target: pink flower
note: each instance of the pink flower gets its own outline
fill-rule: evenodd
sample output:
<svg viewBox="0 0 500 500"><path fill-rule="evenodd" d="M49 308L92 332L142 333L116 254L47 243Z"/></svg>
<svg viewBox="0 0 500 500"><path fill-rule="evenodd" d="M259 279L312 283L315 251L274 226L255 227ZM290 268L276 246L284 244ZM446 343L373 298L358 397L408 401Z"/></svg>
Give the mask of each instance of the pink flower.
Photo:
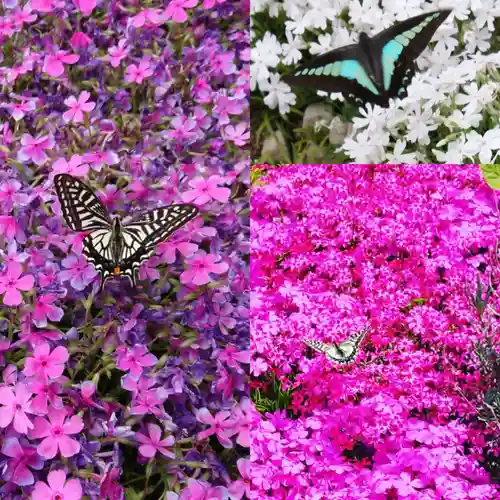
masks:
<svg viewBox="0 0 500 500"><path fill-rule="evenodd" d="M176 22L183 22L187 21L188 17L185 9L189 8L193 8L197 6L199 0L172 0L168 5L164 12L164 15L167 20L171 19Z"/></svg>
<svg viewBox="0 0 500 500"><path fill-rule="evenodd" d="M21 227L17 222L15 216L0 216L0 234L5 236L9 242L13 242L16 240L20 243L24 243L26 240L26 236Z"/></svg>
<svg viewBox="0 0 500 500"><path fill-rule="evenodd" d="M49 159L45 152L46 149L52 149L55 144L54 138L51 134L35 138L29 134L23 134L21 141L22 148L19 151L17 156L19 161L22 162L32 161L38 165L42 165Z"/></svg>
<svg viewBox="0 0 500 500"><path fill-rule="evenodd" d="M164 22L164 19L160 10L161 9L144 9L130 19L131 25L137 28L143 27L148 23L153 26L156 26Z"/></svg>
<svg viewBox="0 0 500 500"><path fill-rule="evenodd" d="M181 283L186 284L191 284L199 286L204 285L212 281L210 277L210 273L219 274L225 273L229 267L227 263L223 262L219 262L221 257L217 255L209 254L202 250L199 250L188 262L188 269L181 274L180 279Z"/></svg>
<svg viewBox="0 0 500 500"><path fill-rule="evenodd" d="M29 196L21 192L22 186L17 180L12 180L7 182L3 182L0 186L0 204L4 210L8 212L12 210L14 206L26 206L29 201Z"/></svg>
<svg viewBox="0 0 500 500"><path fill-rule="evenodd" d="M64 72L64 64L74 64L79 60L80 56L77 54L69 54L68 51L63 50L59 50L53 55L47 55L44 60L43 71L47 73L51 76L56 77L61 76Z"/></svg>
<svg viewBox="0 0 500 500"><path fill-rule="evenodd" d="M95 102L87 102L90 97L90 93L86 91L82 91L77 99L73 96L68 97L64 102L70 109L63 114L63 118L65 122L70 122L79 123L84 120L83 112L91 112L96 106Z"/></svg>
<svg viewBox="0 0 500 500"><path fill-rule="evenodd" d="M134 436L139 443L143 443L139 447L139 451L141 455L147 458L151 458L155 456L158 451L165 456L175 460L176 454L166 448L173 446L175 442L174 436L169 436L165 439L161 441L161 436L162 432L160 427L155 424L148 424L148 428L149 436L138 432Z"/></svg>
<svg viewBox="0 0 500 500"><path fill-rule="evenodd" d="M87 48L91 43L93 41L86 34L80 31L79 31L75 33L74 33L69 42L71 46L74 50L83 49Z"/></svg>
<svg viewBox="0 0 500 500"><path fill-rule="evenodd" d="M38 297L35 301L33 316L33 320L36 326L40 328L47 326L47 318L52 321L57 322L61 320L64 314L64 312L62 308L53 305L53 303L58 297L54 294L48 294L43 296Z"/></svg>
<svg viewBox="0 0 500 500"><path fill-rule="evenodd" d="M84 16L89 16L95 8L97 4L97 0L73 0L73 2L78 10L80 10Z"/></svg>
<svg viewBox="0 0 500 500"><path fill-rule="evenodd" d="M250 482L251 478L250 475L251 461L248 459L240 458L237 462L237 467L241 477L241 479L234 481L228 488L229 493L232 500L239 500L246 494L247 498L250 498L250 492L251 486Z"/></svg>
<svg viewBox="0 0 500 500"><path fill-rule="evenodd" d="M53 2L52 0L31 0L31 7L35 10L36 10L40 12L46 12L46 13L50 12L54 9Z"/></svg>
<svg viewBox="0 0 500 500"><path fill-rule="evenodd" d="M224 179L218 175L211 175L208 179L200 176L190 180L189 184L193 189L182 194L182 200L189 203L194 201L197 205L202 205L214 199L222 203L226 203L228 201L231 192L229 188L223 187L219 187L218 184L223 183Z"/></svg>
<svg viewBox="0 0 500 500"><path fill-rule="evenodd" d="M7 468L3 471L2 479L13 483L19 486L27 486L34 483L34 477L28 466L33 469L38 470L43 469L43 460L38 454L35 446L21 445L17 437L9 437L4 440L1 451L4 455L11 458L7 463Z"/></svg>
<svg viewBox="0 0 500 500"><path fill-rule="evenodd" d="M108 49L108 54L110 55L105 56L105 60L109 61L112 67L115 68L119 66L122 59L126 58L130 51L130 48L127 47L127 39L122 39L118 42L118 46L113 46Z"/></svg>
<svg viewBox="0 0 500 500"><path fill-rule="evenodd" d="M21 434L26 434L28 430L33 428L33 424L28 418L27 413L33 413L31 409L30 400L32 393L28 391L27 386L23 383L17 382L14 392L10 386L0 387L0 404L3 405L0 409L0 427L5 428L12 422L15 431Z"/></svg>
<svg viewBox="0 0 500 500"><path fill-rule="evenodd" d="M130 82L134 82L140 84L142 84L144 80L153 74L154 72L148 60L142 60L138 66L134 64L129 65L126 70L125 81Z"/></svg>
<svg viewBox="0 0 500 500"><path fill-rule="evenodd" d="M51 353L49 343L44 343L34 347L33 357L28 357L25 362L25 366L23 372L26 376L35 376L39 379L44 380L57 378L62 375L66 363L69 358L68 350L62 346L58 346Z"/></svg>
<svg viewBox="0 0 500 500"><path fill-rule="evenodd" d="M129 372L132 377L136 379L139 378L143 371L147 367L153 366L158 362L158 358L148 351L147 347L140 345L135 345L134 347L126 349L124 348L119 349L117 357L117 368L124 371Z"/></svg>
<svg viewBox="0 0 500 500"><path fill-rule="evenodd" d="M240 446L250 448L250 429L252 425L254 417L253 412L254 411L252 401L248 398L243 398L239 404L234 410L233 415L236 425L233 432L238 435L236 441Z"/></svg>
<svg viewBox="0 0 500 500"><path fill-rule="evenodd" d="M228 411L220 411L214 417L207 408L202 408L196 412L197 420L210 426L209 428L197 434L198 439L201 440L215 434L217 437L221 445L226 448L232 448L233 444L230 438L235 425L234 421L228 419L232 414Z"/></svg>
<svg viewBox="0 0 500 500"><path fill-rule="evenodd" d="M189 479L187 488L183 489L178 498L178 500L227 500L228 496L227 489L222 486L213 486L208 483L207 482L193 479Z"/></svg>
<svg viewBox="0 0 500 500"><path fill-rule="evenodd" d="M80 500L83 496L82 488L79 480L75 479L66 480L66 473L62 470L54 470L48 473L48 485L41 481L37 482L31 496L32 500L49 500L53 499L62 500Z"/></svg>
<svg viewBox="0 0 500 500"><path fill-rule="evenodd" d="M80 291L83 290L93 281L97 274L93 266L89 265L83 255L76 256L76 254L72 253L62 261L62 265L67 269L60 272L59 276L62 281L70 281L71 286L76 290Z"/></svg>
<svg viewBox="0 0 500 500"><path fill-rule="evenodd" d="M0 294L5 293L3 300L4 305L11 306L18 306L22 301L22 296L20 291L26 291L31 290L34 286L34 277L30 274L20 277L23 271L21 264L15 262L8 265L5 275L0 277Z"/></svg>
<svg viewBox="0 0 500 500"><path fill-rule="evenodd" d="M21 102L15 103L3 104L2 106L6 108L10 111L12 117L16 121L22 120L24 118L25 114L35 110L36 106L34 100L26 100Z"/></svg>
<svg viewBox="0 0 500 500"><path fill-rule="evenodd" d="M60 158L53 163L52 167L52 171L49 177L51 181L57 174L64 173L77 177L84 177L88 174L89 168L88 164L84 163L82 156L78 155L72 155L69 162L64 158Z"/></svg>
<svg viewBox="0 0 500 500"><path fill-rule="evenodd" d="M58 409L63 408L63 401L59 394L63 391L62 384L67 381L67 377L61 377L52 381L40 379L32 379L30 383L30 389L35 395L31 402L31 407L35 413L42 415L46 415L48 411L48 403L50 402L52 407Z"/></svg>
<svg viewBox="0 0 500 500"><path fill-rule="evenodd" d="M247 123L242 122L234 126L230 125L226 126L224 130L226 139L232 142L238 146L244 146L248 141L250 137L250 133L247 129Z"/></svg>
<svg viewBox="0 0 500 500"><path fill-rule="evenodd" d="M50 408L48 414L48 420L43 417L36 417L34 421L34 428L29 435L34 438L44 438L37 448L39 454L44 458L51 459L55 457L59 451L63 457L67 458L76 455L80 450L80 445L78 441L67 436L80 433L84 427L83 421L80 416L74 415L70 418L66 420L67 414L66 409L62 409Z"/></svg>

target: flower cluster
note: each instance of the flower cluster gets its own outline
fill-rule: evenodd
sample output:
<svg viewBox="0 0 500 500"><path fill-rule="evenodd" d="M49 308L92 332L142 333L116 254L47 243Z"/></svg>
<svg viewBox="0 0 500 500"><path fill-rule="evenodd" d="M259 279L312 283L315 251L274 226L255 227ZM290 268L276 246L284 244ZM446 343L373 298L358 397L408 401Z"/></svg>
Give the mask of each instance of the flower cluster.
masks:
<svg viewBox="0 0 500 500"><path fill-rule="evenodd" d="M498 28L500 5L496 0L475 1L465 0L453 6L453 11L436 33L432 48L427 48L417 60L418 71L408 88L408 98L397 100L387 109L368 104L358 110L359 116L348 126L344 119L354 113L350 106L346 106L340 94L332 94L333 107L325 92L319 92L324 104L310 104L319 100L315 93L289 86L280 78L302 62L306 50L309 58L358 41L361 30L373 36L394 23L423 13L451 6L438 1L417 1L404 5L397 1L384 2L340 0L331 4L310 0L301 2L263 0L252 2L254 23L251 74L256 103L252 116L263 138L291 144L292 163L303 157L310 162L313 145L320 149L318 163L353 161L359 163L490 163L496 157L500 142L500 95L498 90L500 82L500 32ZM312 123L316 124L317 137L294 131ZM337 147L337 156L323 145L328 139L331 144ZM263 142L257 145L263 156L268 145ZM299 111L307 107L302 122L298 121ZM287 156L284 152L277 161L284 161Z"/></svg>
<svg viewBox="0 0 500 500"><path fill-rule="evenodd" d="M0 19L0 497L5 500L58 498L62 500L144 498L241 498L245 495L249 445L248 352L248 183L249 69L248 4L221 0L177 0L147 3L86 0L3 0ZM159 206L185 202L197 204L200 214L156 249L156 254L141 266L136 289L117 279L108 282L101 293L98 273L82 253L84 233L73 233L64 222L54 187L54 176L63 172L78 178L94 190L110 213L128 217Z"/></svg>
<svg viewBox="0 0 500 500"><path fill-rule="evenodd" d="M300 498L421 499L500 498L484 463L487 455L496 449L493 428L478 421L476 409L487 387L474 352L474 343L482 340L469 299L478 277L487 284L492 262L487 251L495 249L500 227L495 195L482 178L478 165L295 165L272 169L260 178L252 197L252 241L251 270L252 292L251 338L253 387L264 395L275 377L292 396L290 406L261 416L252 433L251 483L261 498ZM356 363L347 366L332 364L324 355L308 351L303 339L340 342L367 324L370 328ZM491 314L497 326L494 341L498 343L498 315ZM498 298L491 304L498 310Z"/></svg>

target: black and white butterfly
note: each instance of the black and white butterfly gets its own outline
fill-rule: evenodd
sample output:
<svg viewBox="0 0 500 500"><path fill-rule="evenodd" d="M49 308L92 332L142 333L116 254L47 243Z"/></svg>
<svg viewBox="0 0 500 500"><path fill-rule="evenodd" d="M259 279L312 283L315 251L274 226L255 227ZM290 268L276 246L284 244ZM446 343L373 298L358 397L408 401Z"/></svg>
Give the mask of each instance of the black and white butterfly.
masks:
<svg viewBox="0 0 500 500"><path fill-rule="evenodd" d="M352 363L356 358L359 353L360 345L370 328L366 327L359 332L355 333L346 340L338 344L336 343L328 344L320 341L310 340L303 340L303 342L313 349L319 352L324 353L327 359L335 363L346 364Z"/></svg>
<svg viewBox="0 0 500 500"><path fill-rule="evenodd" d="M59 174L54 177L55 187L66 223L73 231L90 233L83 239L83 254L101 275L101 290L108 279L124 275L135 287L137 271L142 263L154 255L156 245L165 240L174 232L196 216L199 211L195 205L187 204L178 204L154 209L140 214L130 222L124 224L118 216L111 218L106 208L90 188L78 179L67 174Z"/></svg>
<svg viewBox="0 0 500 500"><path fill-rule="evenodd" d="M430 41L435 32L448 16L452 10L439 10L414 17L398 23L372 37L364 33L360 34L359 43L345 46L323 54L300 66L282 79L293 86L300 86L328 92L340 92L347 99L360 104L368 102L385 107L389 107L389 99L398 97L403 98L407 95L407 88L416 70L415 61Z"/></svg>

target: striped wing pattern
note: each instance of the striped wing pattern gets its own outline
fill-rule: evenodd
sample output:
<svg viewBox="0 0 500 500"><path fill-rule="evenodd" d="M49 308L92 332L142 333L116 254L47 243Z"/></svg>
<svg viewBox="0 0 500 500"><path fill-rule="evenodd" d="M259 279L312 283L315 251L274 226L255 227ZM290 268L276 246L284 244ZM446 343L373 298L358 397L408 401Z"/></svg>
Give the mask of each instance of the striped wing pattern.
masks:
<svg viewBox="0 0 500 500"><path fill-rule="evenodd" d="M346 340L338 344L330 344L319 341L311 340L304 340L305 343L314 350L323 353L327 358L329 360L335 363L346 364L352 363L356 358L359 353L359 348L361 343L369 330L367 327L362 330L354 334Z"/></svg>
<svg viewBox="0 0 500 500"><path fill-rule="evenodd" d="M60 202L63 215L69 227L75 231L90 231L83 241L83 254L101 275L101 289L107 279L117 275L125 275L134 286L136 273L142 263L154 255L157 244L165 240L174 232L196 216L199 211L195 205L181 204L158 208L144 213L129 223L122 225L120 218L111 220L105 207L93 192L81 181L67 174L59 174L54 179L56 189Z"/></svg>
<svg viewBox="0 0 500 500"><path fill-rule="evenodd" d="M123 242L123 247L121 255L121 262L120 266L123 273L130 277L133 283L136 271L141 265L145 261L154 255L156 246L159 243L166 240L172 233L183 226L197 215L199 210L196 206L188 204L177 204L152 210L143 214L136 220L124 225L122 232Z"/></svg>
<svg viewBox="0 0 500 500"><path fill-rule="evenodd" d="M89 187L78 179L67 174L59 174L54 177L55 190L58 196L65 221L72 230L77 232L108 228L111 229L111 222L108 212L102 203Z"/></svg>

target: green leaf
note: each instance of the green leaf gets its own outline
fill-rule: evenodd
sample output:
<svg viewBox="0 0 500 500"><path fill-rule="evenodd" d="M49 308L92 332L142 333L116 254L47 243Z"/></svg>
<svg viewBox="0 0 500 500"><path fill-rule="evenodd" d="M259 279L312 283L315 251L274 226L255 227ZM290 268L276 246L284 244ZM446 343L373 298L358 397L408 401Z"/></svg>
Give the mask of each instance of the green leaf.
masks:
<svg viewBox="0 0 500 500"><path fill-rule="evenodd" d="M142 493L139 493L134 490L131 488L127 488L125 494L125 496L126 500L141 500L143 496Z"/></svg>
<svg viewBox="0 0 500 500"><path fill-rule="evenodd" d="M500 190L500 164L482 164L480 166L481 170L486 182L491 188L496 190Z"/></svg>

